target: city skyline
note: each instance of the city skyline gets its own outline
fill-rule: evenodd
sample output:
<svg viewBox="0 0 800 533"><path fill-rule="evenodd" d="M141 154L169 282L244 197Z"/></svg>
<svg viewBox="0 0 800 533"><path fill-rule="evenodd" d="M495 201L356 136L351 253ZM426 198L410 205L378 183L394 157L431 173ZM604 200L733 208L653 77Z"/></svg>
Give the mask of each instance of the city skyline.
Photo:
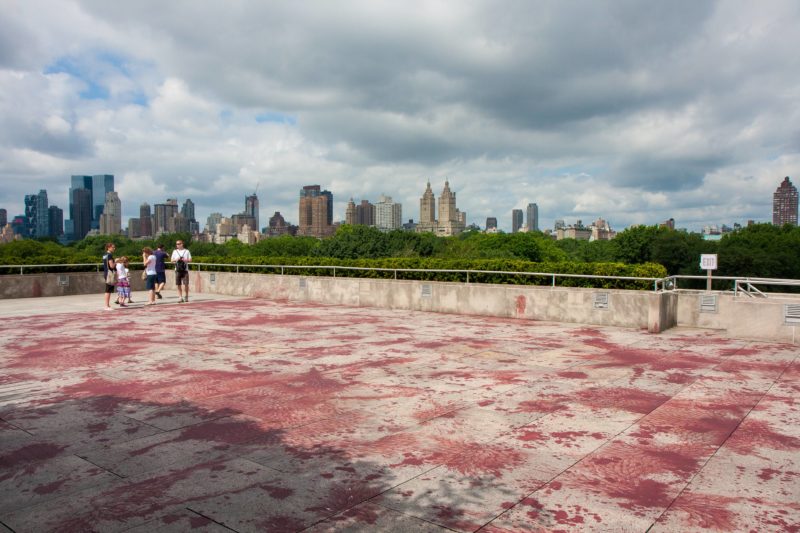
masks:
<svg viewBox="0 0 800 533"><path fill-rule="evenodd" d="M19 220L22 225L15 227L14 232L23 231L22 235L37 237L63 235L69 241L83 238L75 235L76 227L82 236L90 229L100 235L124 233L133 237L144 237L175 232L201 233L223 221L235 229L245 225L251 231L269 236L285 234L284 230L270 227L272 219L278 216L280 228L288 228L287 224L297 227L299 235L325 237L335 232L335 225L342 223L374 226L385 231L402 228L435 233L441 236L456 235L468 227L497 231L497 217L487 217L485 228L476 223L466 224L467 214L456 207L456 192L450 190L449 181L445 180L437 210L436 199L429 180L423 194L419 199L419 218L404 225L401 205L382 193L375 204L364 198L357 207L352 198L348 201L344 218L336 218L331 209L334 204L334 192L321 189L320 185L304 185L300 192L298 224L284 218L280 211L275 211L267 226L259 226L260 210L257 191L244 197L244 210L227 217L218 211L209 214L205 228L195 217L195 203L188 197L179 209L177 198L167 198L165 203L154 203L152 216L147 201L139 205L139 217L129 217L123 225L121 199L114 189L114 175L73 175L70 179L70 219L64 220L62 210L48 201L48 192L42 188L38 194L25 194L25 213L14 216L12 227ZM798 224L798 192L787 175L773 194L773 225ZM567 228L592 233L592 238L612 238L617 233L603 217L584 227L580 218L573 224L568 224L562 219L555 219L552 231L559 238L577 238L562 231ZM529 203L525 211L515 208L511 210L511 233L522 231L551 231L540 226L537 203ZM710 223L703 226L702 234L717 235L745 225L734 221L731 225ZM678 229L673 218L653 224ZM0 208L0 217L5 221L8 217L6 209ZM94 203L104 195L103 204ZM747 225L757 221L747 220ZM311 201L317 197L321 202Z"/></svg>
<svg viewBox="0 0 800 533"><path fill-rule="evenodd" d="M241 196L260 188L261 224L276 211L294 219L297 189L318 182L334 192L333 218L343 220L349 197L376 199L384 192L404 206L417 206L421 181L450 182L471 225L496 216L501 230L510 231L511 211L536 202L541 229L558 219L608 220L617 228L675 219L680 227L697 230L708 224L771 220L771 197L777 177L797 176L800 166L798 25L800 8L795 1L672 2L664 5L530 2L498 6L490 2L390 3L338 2L334 5L242 3L192 5L145 2L115 7L93 2L33 0L7 3L0 29L4 53L0 60L0 181L0 204L13 216L23 212L22 197L44 188L68 218L66 175L114 173L124 219L136 217L139 204L176 196L195 200L198 221L215 212L240 212Z"/></svg>

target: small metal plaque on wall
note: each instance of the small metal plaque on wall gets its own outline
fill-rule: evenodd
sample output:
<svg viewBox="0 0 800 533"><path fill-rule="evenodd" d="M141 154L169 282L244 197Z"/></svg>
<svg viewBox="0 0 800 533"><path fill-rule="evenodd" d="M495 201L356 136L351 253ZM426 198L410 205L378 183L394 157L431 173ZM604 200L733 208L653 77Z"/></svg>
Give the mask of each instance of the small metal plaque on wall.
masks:
<svg viewBox="0 0 800 533"><path fill-rule="evenodd" d="M61 286L69 286L69 277L68 275L60 274L58 277L58 285Z"/></svg>
<svg viewBox="0 0 800 533"><path fill-rule="evenodd" d="M306 279L304 278L300 278L299 281L299 288L303 289L306 288Z"/></svg>
<svg viewBox="0 0 800 533"><path fill-rule="evenodd" d="M422 284L421 289L421 297L426 298L430 298L432 295L432 285L430 284Z"/></svg>
<svg viewBox="0 0 800 533"><path fill-rule="evenodd" d="M609 293L594 293L593 304L593 308L598 309L608 309L609 305Z"/></svg>
<svg viewBox="0 0 800 533"><path fill-rule="evenodd" d="M211 285L215 285L216 279L216 274L214 273L210 273L210 277L209 275Z"/></svg>

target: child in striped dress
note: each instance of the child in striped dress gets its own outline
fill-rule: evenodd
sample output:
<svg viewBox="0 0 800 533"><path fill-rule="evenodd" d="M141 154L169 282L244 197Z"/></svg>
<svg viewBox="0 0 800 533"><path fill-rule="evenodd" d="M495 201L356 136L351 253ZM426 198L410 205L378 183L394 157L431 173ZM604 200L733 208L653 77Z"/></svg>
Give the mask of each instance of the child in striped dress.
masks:
<svg viewBox="0 0 800 533"><path fill-rule="evenodd" d="M126 300L130 301L130 296L131 292L130 288L130 284L128 276L128 264L129 260L126 256L122 256L116 263L118 281L116 286L118 295L118 300L120 307L127 307L125 302Z"/></svg>

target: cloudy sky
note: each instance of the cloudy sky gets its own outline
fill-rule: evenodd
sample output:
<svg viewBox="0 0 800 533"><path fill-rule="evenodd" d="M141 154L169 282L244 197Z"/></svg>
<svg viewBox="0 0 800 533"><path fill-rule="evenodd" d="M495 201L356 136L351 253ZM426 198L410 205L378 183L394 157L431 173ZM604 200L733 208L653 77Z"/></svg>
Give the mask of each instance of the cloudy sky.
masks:
<svg viewBox="0 0 800 533"><path fill-rule="evenodd" d="M635 223L655 224L673 216L678 226L697 230L705 224L771 220L771 195L785 175L800 182L800 4L797 0L651 1L353 1L88 1L0 0L0 205L12 215L23 212L23 196L47 188L51 202L67 210L69 175L114 173L125 216L137 216L139 203L192 198L202 223L213 210L229 215L243 210L245 196L258 188L262 226L275 210L296 224L298 189L318 183L335 194L335 219L342 219L348 198L375 200L382 192L403 203L403 219L419 217L419 199L429 179L437 196L447 178L469 220L483 226L488 215L498 217L501 228L510 229L511 210L538 202L541 227L552 227L554 219L590 221L603 216L616 230Z"/></svg>

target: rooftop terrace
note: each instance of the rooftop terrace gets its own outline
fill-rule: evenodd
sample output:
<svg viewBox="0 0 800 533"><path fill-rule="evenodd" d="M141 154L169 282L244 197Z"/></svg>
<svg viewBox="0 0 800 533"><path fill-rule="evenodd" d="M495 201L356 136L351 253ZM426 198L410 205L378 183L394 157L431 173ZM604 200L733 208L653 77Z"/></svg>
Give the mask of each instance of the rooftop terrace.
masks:
<svg viewBox="0 0 800 533"><path fill-rule="evenodd" d="M171 293L155 308L133 307L102 313L102 295L4 300L0 308L0 523L14 531L324 531L548 531L552 530L687 531L703 529L772 531L800 529L800 362L796 345L729 339L710 331L674 328L656 336L639 330L523 320L245 299L202 294L186 306Z"/></svg>

